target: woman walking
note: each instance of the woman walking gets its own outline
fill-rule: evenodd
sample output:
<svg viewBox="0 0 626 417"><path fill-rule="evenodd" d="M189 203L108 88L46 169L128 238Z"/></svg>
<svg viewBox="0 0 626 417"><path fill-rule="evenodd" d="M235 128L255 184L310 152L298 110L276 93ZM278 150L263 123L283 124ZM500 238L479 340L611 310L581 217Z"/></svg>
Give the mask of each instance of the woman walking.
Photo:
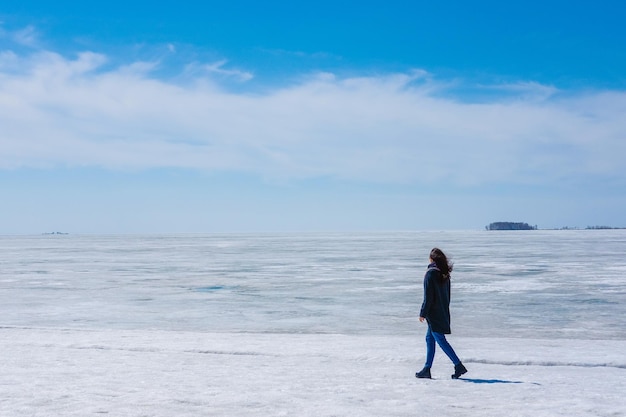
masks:
<svg viewBox="0 0 626 417"><path fill-rule="evenodd" d="M450 275L452 267L444 253L439 248L433 248L430 253L428 269L424 278L424 296L419 319L422 323L426 320L428 327L426 334L426 346L427 350L426 361L423 369L415 374L417 378L431 378L431 370L435 354L436 345L437 343L454 364L453 380L468 372L444 336L451 333L450 322Z"/></svg>

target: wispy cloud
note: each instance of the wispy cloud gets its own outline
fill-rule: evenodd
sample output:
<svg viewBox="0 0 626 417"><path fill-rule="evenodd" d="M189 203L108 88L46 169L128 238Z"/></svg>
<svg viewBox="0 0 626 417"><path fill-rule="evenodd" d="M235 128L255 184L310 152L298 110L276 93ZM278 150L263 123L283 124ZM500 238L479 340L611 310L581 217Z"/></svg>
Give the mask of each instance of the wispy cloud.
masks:
<svg viewBox="0 0 626 417"><path fill-rule="evenodd" d="M22 46L33 47L37 47L39 43L39 35L35 27L31 25L29 25L23 28L15 30L7 30L2 27L2 22L0 22L0 38L5 38L10 40L10 41Z"/></svg>
<svg viewBox="0 0 626 417"><path fill-rule="evenodd" d="M320 52L322 51L314 52L294 51L282 49L273 49L259 48L260 51L274 56L284 56L300 58L313 59L328 59L339 60L342 58L340 56L326 52Z"/></svg>
<svg viewBox="0 0 626 417"><path fill-rule="evenodd" d="M190 63L186 67L186 72L188 76L200 76L204 74L215 75L243 82L248 81L254 78L253 74L251 72L234 69L230 69L225 67L228 62L227 60L221 60L213 63L207 64Z"/></svg>
<svg viewBox="0 0 626 417"><path fill-rule="evenodd" d="M343 78L328 73L311 75L298 84L266 90L264 94L229 91L223 77L245 81L253 77L250 72L228 68L226 61L218 61L186 74L192 78L184 84L154 77L150 70L159 63L131 63L122 67L109 67L107 56L87 51L72 59L47 50L25 55L0 51L0 168L72 166L97 166L112 169L137 169L164 167L247 172L270 178L285 179L323 177L390 183L447 183L464 185L510 182L531 184L549 183L578 178L626 178L623 157L626 153L626 94L617 90L560 95L554 88L531 82L486 87L507 90L505 97L495 96L479 103L466 102L446 93L447 86L420 70L409 73Z"/></svg>

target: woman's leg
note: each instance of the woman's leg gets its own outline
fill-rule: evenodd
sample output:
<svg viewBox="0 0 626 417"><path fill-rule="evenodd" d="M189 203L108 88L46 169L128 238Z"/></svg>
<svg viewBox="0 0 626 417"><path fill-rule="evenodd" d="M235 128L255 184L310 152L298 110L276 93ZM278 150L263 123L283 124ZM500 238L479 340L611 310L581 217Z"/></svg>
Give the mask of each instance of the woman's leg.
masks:
<svg viewBox="0 0 626 417"><path fill-rule="evenodd" d="M437 343L448 357L450 358L454 365L458 365L461 362L454 350L447 340L444 333L432 332L429 327L429 332L434 340L433 345L435 340ZM434 348L433 351L434 352Z"/></svg>
<svg viewBox="0 0 626 417"><path fill-rule="evenodd" d="M425 368L431 368L434 360L436 346L435 343L435 339L431 330L430 326L428 326L426 334L426 344L427 352L426 357Z"/></svg>

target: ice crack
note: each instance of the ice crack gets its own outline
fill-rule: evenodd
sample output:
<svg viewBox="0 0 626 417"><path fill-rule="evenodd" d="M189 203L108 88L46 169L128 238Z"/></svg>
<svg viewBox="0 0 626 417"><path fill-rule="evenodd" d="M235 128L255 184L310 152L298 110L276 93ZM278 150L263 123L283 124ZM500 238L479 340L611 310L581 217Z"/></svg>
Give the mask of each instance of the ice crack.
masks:
<svg viewBox="0 0 626 417"><path fill-rule="evenodd" d="M572 362L546 361L535 361L531 360L527 361L504 361L481 359L468 359L463 362L470 363L490 364L512 366L535 366L554 367L558 366L573 367L606 367L611 368L626 369L626 364L614 363L607 362L607 363Z"/></svg>

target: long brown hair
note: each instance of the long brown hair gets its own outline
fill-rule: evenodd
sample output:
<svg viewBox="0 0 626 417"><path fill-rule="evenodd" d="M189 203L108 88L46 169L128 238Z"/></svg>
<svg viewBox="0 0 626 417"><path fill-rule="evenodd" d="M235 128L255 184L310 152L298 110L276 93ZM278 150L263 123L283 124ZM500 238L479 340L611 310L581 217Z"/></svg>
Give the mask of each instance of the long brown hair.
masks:
<svg viewBox="0 0 626 417"><path fill-rule="evenodd" d="M449 279L451 273L453 269L453 264L449 262L447 257L441 249L437 248L433 248L430 253L430 259L436 264L437 268L441 271L442 279L445 280Z"/></svg>

